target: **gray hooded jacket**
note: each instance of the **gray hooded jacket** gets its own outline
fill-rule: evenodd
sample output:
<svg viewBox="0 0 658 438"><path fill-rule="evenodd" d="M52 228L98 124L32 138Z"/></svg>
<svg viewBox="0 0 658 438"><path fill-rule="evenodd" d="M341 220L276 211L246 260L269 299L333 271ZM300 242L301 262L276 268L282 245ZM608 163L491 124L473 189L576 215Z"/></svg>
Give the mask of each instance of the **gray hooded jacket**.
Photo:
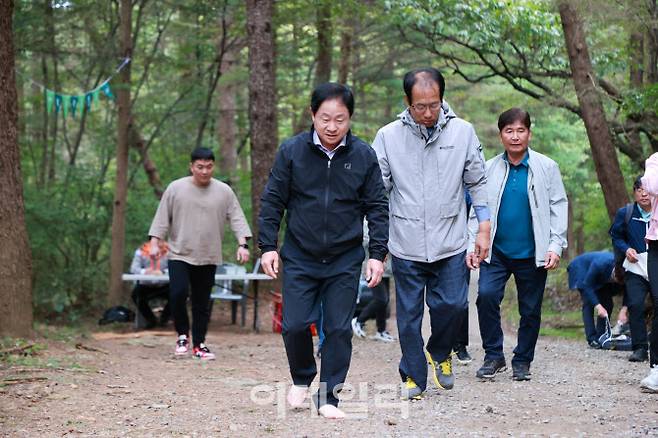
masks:
<svg viewBox="0 0 658 438"><path fill-rule="evenodd" d="M425 127L415 122L408 109L401 113L398 120L390 123L379 130L372 145L377 154L386 190L389 194L390 218L389 251L396 257L411 261L432 262L458 254L466 249L468 242L464 188L469 190L474 206L487 206L485 163L480 143L471 124L457 117L444 100L436 128L430 137Z"/></svg>

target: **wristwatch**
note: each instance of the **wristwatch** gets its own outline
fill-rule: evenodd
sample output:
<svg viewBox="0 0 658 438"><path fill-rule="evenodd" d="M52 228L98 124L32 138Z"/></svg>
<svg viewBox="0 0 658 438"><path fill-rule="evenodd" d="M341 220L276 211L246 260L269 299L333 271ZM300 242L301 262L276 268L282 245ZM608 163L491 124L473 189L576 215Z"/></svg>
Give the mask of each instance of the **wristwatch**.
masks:
<svg viewBox="0 0 658 438"><path fill-rule="evenodd" d="M238 246L243 248L245 249L249 249L249 245L246 243L242 244L239 244Z"/></svg>

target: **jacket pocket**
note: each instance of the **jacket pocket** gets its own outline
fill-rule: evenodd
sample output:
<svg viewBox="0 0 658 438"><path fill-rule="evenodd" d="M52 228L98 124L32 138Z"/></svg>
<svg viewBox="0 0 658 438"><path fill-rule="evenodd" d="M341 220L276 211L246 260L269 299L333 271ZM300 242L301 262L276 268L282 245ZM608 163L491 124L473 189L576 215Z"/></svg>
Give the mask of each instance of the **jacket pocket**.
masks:
<svg viewBox="0 0 658 438"><path fill-rule="evenodd" d="M440 210L440 218L450 218L458 215L461 208L461 204L456 202L452 202L450 203L446 203L441 205Z"/></svg>
<svg viewBox="0 0 658 438"><path fill-rule="evenodd" d="M390 214L390 226L389 245L392 250L405 256L420 257L424 257L424 229L423 222L420 217L421 209L414 205L405 205L401 206L392 203Z"/></svg>
<svg viewBox="0 0 658 438"><path fill-rule="evenodd" d="M399 219L413 221L421 221L421 210L418 206L414 205L400 205L396 203L391 203L391 216Z"/></svg>

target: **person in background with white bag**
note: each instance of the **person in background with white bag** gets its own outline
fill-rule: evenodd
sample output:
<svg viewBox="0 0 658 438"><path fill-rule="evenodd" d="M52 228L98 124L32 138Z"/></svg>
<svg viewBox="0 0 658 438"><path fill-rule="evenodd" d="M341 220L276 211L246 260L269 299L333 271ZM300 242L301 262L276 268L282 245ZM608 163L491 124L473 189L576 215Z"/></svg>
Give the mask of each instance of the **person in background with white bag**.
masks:
<svg viewBox="0 0 658 438"><path fill-rule="evenodd" d="M630 362L642 362L648 360L648 341L645 320L645 300L650 291L650 286L647 273L647 245L645 238L651 216L651 199L648 193L642 187L641 177L637 177L633 185L633 192L634 202L623 207L618 210L609 232L616 252L625 256L623 263L624 272L624 280L626 288L624 302L628 309L633 351L629 358Z"/></svg>

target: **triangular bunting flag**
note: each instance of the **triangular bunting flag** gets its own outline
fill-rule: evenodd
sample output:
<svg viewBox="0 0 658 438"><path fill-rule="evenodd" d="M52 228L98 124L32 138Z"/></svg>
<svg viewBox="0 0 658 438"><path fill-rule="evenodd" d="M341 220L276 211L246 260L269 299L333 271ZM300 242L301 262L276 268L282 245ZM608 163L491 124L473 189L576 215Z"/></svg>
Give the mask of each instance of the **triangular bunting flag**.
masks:
<svg viewBox="0 0 658 438"><path fill-rule="evenodd" d="M101 86L101 89L104 93L109 99L114 100L114 96L111 91L109 82L107 82Z"/></svg>
<svg viewBox="0 0 658 438"><path fill-rule="evenodd" d="M92 101L93 95L91 91L84 96L84 102L86 111L89 111L91 108Z"/></svg>
<svg viewBox="0 0 658 438"><path fill-rule="evenodd" d="M62 108L62 112L65 119L67 116L70 105L70 97L72 96L64 95L66 96L62 96L63 103Z"/></svg>
<svg viewBox="0 0 658 438"><path fill-rule="evenodd" d="M55 112L58 114L62 106L63 100L62 96L58 94L56 94L55 97Z"/></svg>
<svg viewBox="0 0 658 438"><path fill-rule="evenodd" d="M70 96L70 100L71 110L72 115L75 119L76 113L78 102L78 96Z"/></svg>
<svg viewBox="0 0 658 438"><path fill-rule="evenodd" d="M51 113L55 99L55 95L54 91L46 89L46 101L47 113Z"/></svg>

